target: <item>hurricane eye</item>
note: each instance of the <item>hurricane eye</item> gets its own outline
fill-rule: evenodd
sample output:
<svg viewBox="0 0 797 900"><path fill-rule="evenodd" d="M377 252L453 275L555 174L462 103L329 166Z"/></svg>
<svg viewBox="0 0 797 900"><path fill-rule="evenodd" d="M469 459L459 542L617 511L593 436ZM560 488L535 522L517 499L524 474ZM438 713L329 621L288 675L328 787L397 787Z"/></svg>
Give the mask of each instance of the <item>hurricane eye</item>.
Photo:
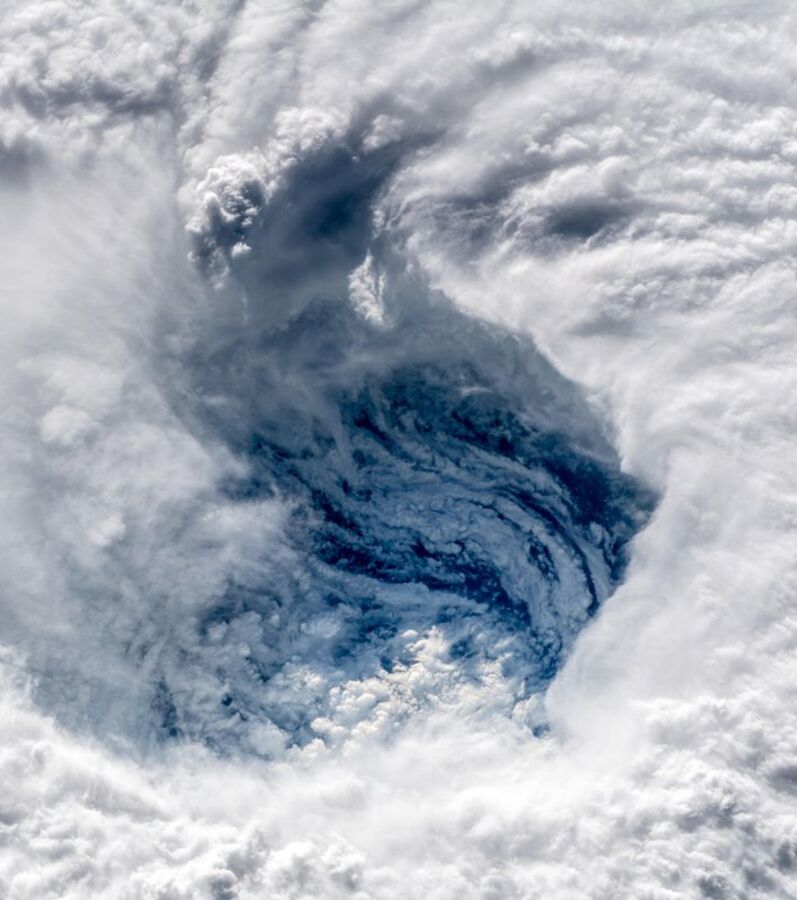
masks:
<svg viewBox="0 0 797 900"><path fill-rule="evenodd" d="M487 355L477 363L466 358L471 341L438 344L445 366L424 354L410 364L371 368L335 381L326 370L311 401L301 402L274 382L250 419L253 431L237 435L237 448L248 460L249 481L230 486L231 498L280 495L293 509L285 532L292 554L287 564L270 569L268 580L258 587L230 580L224 598L206 609L192 660L198 672L218 672L215 708L193 718L201 740L222 748L246 739L253 723L270 723L285 746L301 745L321 736L327 741L377 717L380 703L389 704L394 720L402 708L458 701L463 690L501 689L505 710L544 690L561 665L578 634L623 577L629 542L651 511L652 495L620 470L615 457L584 447L583 437L542 423L564 424L569 418L546 408L566 383L549 368L542 369L551 382L525 402L501 388L489 367L506 368L507 346L473 325ZM329 318L319 330L321 312L309 314L280 336L281 345L325 344L335 327ZM163 728L174 725L170 707Z"/></svg>

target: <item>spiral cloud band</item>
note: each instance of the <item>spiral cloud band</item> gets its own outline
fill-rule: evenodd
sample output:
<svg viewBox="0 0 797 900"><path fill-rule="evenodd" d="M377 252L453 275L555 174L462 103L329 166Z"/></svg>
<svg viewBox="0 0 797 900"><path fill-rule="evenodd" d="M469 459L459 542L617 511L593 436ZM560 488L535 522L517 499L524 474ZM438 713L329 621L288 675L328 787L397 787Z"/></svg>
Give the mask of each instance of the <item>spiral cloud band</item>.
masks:
<svg viewBox="0 0 797 900"><path fill-rule="evenodd" d="M796 474L797 18L789 3L707 0L664 4L434 0L200 0L188 3L37 0L5 4L0 22L0 455L0 898L461 900L791 898L797 894L797 483Z"/></svg>

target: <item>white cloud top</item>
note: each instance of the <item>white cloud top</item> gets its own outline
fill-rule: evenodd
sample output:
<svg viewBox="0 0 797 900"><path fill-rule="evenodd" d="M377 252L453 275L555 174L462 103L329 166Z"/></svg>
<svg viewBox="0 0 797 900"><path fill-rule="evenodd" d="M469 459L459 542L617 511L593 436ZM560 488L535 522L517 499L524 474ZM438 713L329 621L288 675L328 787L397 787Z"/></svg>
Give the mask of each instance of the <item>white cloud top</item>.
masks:
<svg viewBox="0 0 797 900"><path fill-rule="evenodd" d="M0 898L185 898L541 898L789 898L797 894L797 473L797 302L797 22L789 3L707 2L639 3L291 2L86 4L53 1L6 5L0 26L0 521L1 700ZM535 389L549 426L593 459L609 460L613 443L624 472L658 492L654 515L633 541L625 580L578 637L547 692L519 698L498 647L466 678L442 626L410 628L407 595L390 586L374 601L397 610L391 667L313 665L351 624L343 607L326 608L316 576L292 544L297 520L310 534L318 524L287 489L240 491L258 475L241 450L257 417L280 419L295 444L323 426L342 447L347 423L318 401L321 382L349 397L372 390L367 375L437 357L446 372L464 346L487 368L497 332L532 341L587 400L576 400L537 358L496 363L494 379L508 397ZM305 607L275 601L237 616L202 617L233 585L243 594L288 584ZM269 713L236 721L218 712L222 678L231 695ZM272 668L262 695L248 695L254 663ZM431 513L423 523L444 549L455 542ZM406 508L374 499L397 530ZM277 663L267 653L271 641L286 641ZM462 397L486 389L461 380ZM159 717L149 715L163 684Z"/></svg>

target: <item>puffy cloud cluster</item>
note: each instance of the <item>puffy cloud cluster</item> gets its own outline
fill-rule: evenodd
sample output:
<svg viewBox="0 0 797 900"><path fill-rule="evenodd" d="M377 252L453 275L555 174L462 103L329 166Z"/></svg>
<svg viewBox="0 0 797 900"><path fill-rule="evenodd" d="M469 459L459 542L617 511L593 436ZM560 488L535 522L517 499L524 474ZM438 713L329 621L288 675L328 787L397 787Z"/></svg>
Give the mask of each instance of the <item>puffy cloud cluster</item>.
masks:
<svg viewBox="0 0 797 900"><path fill-rule="evenodd" d="M471 897L788 898L797 890L795 658L795 339L795 17L788 4L735 1L647 4L392 2L264 3L162 5L39 3L8 11L0 28L0 219L2 300L0 609L3 614L0 897L21 898ZM408 654L401 665L318 686L312 666L286 669L280 688L300 706L327 698L311 725L316 738L290 749L268 720L250 731L243 758L224 759L193 741L158 742L170 705L151 711L162 675L193 710L216 709L215 683L191 656L197 619L228 589L260 591L278 574L308 588L288 535L295 510L280 493L235 494L253 473L240 447L255 420L291 401L307 420L327 421L315 387L389 369L423 333L427 307L454 335L470 340L466 315L529 337L585 394L629 473L653 485L661 498L651 522L635 541L626 580L579 639L547 693L517 703L498 667L488 661L477 680L463 678L440 629L400 635ZM572 440L606 456L584 407L552 378L542 408ZM336 319L326 342L279 342L301 316ZM509 363L500 384L520 397L530 381ZM227 624L224 665L230 667L238 638ZM306 623L321 646L326 619Z"/></svg>

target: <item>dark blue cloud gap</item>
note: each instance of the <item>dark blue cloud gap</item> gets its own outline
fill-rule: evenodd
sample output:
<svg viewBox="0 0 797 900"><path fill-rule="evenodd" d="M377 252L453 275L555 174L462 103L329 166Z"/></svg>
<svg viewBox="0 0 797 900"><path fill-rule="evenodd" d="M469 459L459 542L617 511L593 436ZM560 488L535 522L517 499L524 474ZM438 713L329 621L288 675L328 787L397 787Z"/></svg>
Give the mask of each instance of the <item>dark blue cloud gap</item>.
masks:
<svg viewBox="0 0 797 900"><path fill-rule="evenodd" d="M531 342L472 320L428 288L403 260L400 246L373 234L369 212L401 153L394 147L363 159L337 147L297 167L291 179L244 232L225 222L208 243L221 248L245 237L253 252L244 259L231 259L232 283L247 299L242 316L224 308L204 324L192 353L180 361L190 375L190 389L175 400L246 464L247 475L222 486L226 501L234 504L278 497L292 509L284 539L290 559L270 562L267 574L231 574L224 594L213 598L197 618L195 643L178 658L165 656L154 704L163 737L190 736L223 751L245 748L255 723L271 723L280 730L277 744L303 744L317 736L312 723L320 716L336 717L334 693L348 682L392 677L414 662L409 635L441 635L457 678L479 685L486 668L498 666L514 703L544 690L563 662L577 635L623 578L630 542L653 510L653 493L621 471L616 454L581 393L546 362ZM384 303L390 327L376 327L357 314L346 297L346 276L370 252L386 279ZM186 672L194 669L204 681L202 696L185 692Z"/></svg>
<svg viewBox="0 0 797 900"><path fill-rule="evenodd" d="M608 228L625 222L630 216L630 210L627 205L610 200L577 202L562 207L550 214L547 221L547 230L552 234L563 238L585 240Z"/></svg>
<svg viewBox="0 0 797 900"><path fill-rule="evenodd" d="M164 735L188 734L223 750L236 745L236 729L263 720L279 726L288 745L313 739L312 720L329 712L329 690L350 680L382 677L411 662L404 633L442 633L461 678L479 682L484 664L497 663L517 701L543 689L560 667L574 639L623 577L631 539L651 514L653 494L624 473L576 389L554 371L528 342L495 331L427 298L425 311L385 332L371 330L344 304L327 299L313 304L277 334L262 335L247 357L226 357L228 368L203 369L206 378L221 379L235 402L203 411L213 428L248 465L248 477L227 483L224 494L233 503L278 496L293 507L285 539L295 555L290 566L273 568L265 582L230 582L225 595L206 608L198 624L197 666L213 660L217 687L214 710L182 712L160 692ZM316 687L295 692L290 682L308 670L320 676Z"/></svg>

